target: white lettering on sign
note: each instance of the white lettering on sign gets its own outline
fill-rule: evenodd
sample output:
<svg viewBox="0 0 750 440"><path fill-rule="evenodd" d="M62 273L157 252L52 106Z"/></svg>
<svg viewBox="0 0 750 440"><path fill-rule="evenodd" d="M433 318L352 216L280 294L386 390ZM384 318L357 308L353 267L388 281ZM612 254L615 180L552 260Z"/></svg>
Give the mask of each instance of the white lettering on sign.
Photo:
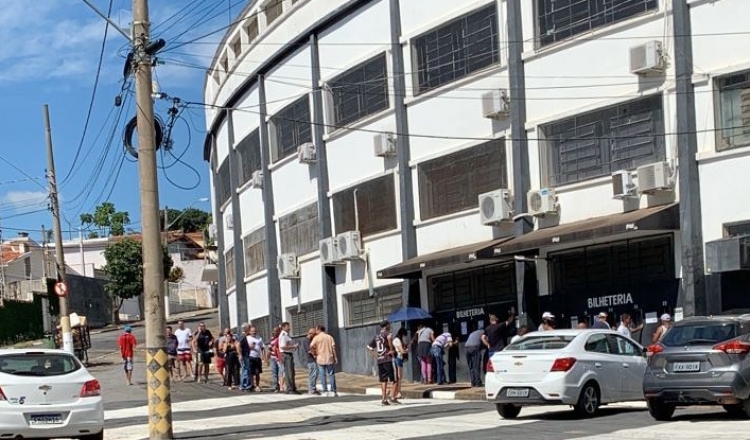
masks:
<svg viewBox="0 0 750 440"><path fill-rule="evenodd" d="M485 313L483 308L472 308L474 309L462 310L456 311L456 318L460 319L461 318L470 318L476 316L484 315L484 313Z"/></svg>
<svg viewBox="0 0 750 440"><path fill-rule="evenodd" d="M553 237L551 241L553 242L551 243L559 243L560 241L560 237L558 236L554 236L556 237Z"/></svg>
<svg viewBox="0 0 750 440"><path fill-rule="evenodd" d="M624 305L633 304L633 301L631 293L624 293L622 294L610 295L598 297L590 298L588 300L588 309Z"/></svg>

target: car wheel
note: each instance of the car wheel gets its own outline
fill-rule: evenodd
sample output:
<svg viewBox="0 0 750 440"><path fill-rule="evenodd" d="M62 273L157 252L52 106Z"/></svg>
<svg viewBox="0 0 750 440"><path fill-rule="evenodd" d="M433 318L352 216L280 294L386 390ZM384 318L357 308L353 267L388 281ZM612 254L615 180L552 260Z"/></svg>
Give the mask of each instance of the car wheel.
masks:
<svg viewBox="0 0 750 440"><path fill-rule="evenodd" d="M740 417L747 416L745 410L745 406L742 404L730 404L726 405L722 405L723 409L731 416L736 417Z"/></svg>
<svg viewBox="0 0 750 440"><path fill-rule="evenodd" d="M660 400L656 399L652 399L647 402L650 415L657 421L667 421L671 419L675 411L676 407L674 404L668 404Z"/></svg>
<svg viewBox="0 0 750 440"><path fill-rule="evenodd" d="M515 419L519 414L521 410L521 407L516 405L510 404L496 404L497 411L500 416L504 419Z"/></svg>
<svg viewBox="0 0 750 440"><path fill-rule="evenodd" d="M80 440L103 440L104 438L104 430L102 430L102 431L96 434L89 435L80 437Z"/></svg>
<svg viewBox="0 0 750 440"><path fill-rule="evenodd" d="M574 408L576 413L580 415L589 417L594 415L597 411L601 403L600 392L599 388L595 382L587 382L584 386L579 396L579 398Z"/></svg>

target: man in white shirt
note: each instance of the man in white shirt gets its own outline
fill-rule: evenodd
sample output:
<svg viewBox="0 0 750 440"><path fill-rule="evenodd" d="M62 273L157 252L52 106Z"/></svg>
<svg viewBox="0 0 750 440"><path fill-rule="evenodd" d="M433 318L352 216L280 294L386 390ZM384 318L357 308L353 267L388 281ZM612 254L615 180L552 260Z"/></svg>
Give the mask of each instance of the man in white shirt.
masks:
<svg viewBox="0 0 750 440"><path fill-rule="evenodd" d="M629 313L624 313L621 317L621 322L617 329L617 332L626 337L631 338L631 333L641 330L643 327L643 323L638 326L633 326L633 322L632 318Z"/></svg>
<svg viewBox="0 0 750 440"><path fill-rule="evenodd" d="M290 327L290 322L283 322L281 325L281 332L279 336L279 348L282 354L287 393L290 394L299 394L296 387L295 378L295 371L294 354L298 348L298 344L294 343L289 333Z"/></svg>
<svg viewBox="0 0 750 440"><path fill-rule="evenodd" d="M249 368L250 388L260 392L260 376L262 372L262 360L265 356L266 351L264 343L261 337L257 335L257 327L249 327L249 333L246 337L247 344L249 349Z"/></svg>
<svg viewBox="0 0 750 440"><path fill-rule="evenodd" d="M193 369L191 349L191 344L193 335L190 329L186 327L184 321L178 321L178 329L173 332L176 337L178 342L177 350L179 379L182 380L191 376Z"/></svg>

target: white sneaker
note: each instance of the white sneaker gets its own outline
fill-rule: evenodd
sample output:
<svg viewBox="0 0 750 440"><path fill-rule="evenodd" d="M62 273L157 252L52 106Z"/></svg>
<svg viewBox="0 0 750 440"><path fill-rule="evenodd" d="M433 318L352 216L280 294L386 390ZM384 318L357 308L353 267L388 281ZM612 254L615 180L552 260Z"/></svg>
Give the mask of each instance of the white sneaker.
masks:
<svg viewBox="0 0 750 440"><path fill-rule="evenodd" d="M326 397L331 397L332 393L329 391L327 392L326 393Z"/></svg>

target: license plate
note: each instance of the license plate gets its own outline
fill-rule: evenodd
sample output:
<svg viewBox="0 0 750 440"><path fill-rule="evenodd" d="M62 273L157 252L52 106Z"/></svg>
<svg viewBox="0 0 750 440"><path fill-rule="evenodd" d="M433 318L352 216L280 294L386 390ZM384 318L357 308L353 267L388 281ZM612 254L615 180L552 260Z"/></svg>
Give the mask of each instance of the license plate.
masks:
<svg viewBox="0 0 750 440"><path fill-rule="evenodd" d="M673 372L695 372L700 371L700 362L679 362L673 364Z"/></svg>
<svg viewBox="0 0 750 440"><path fill-rule="evenodd" d="M529 396L529 389L523 388L511 388L506 390L506 396L509 397L522 397L524 398Z"/></svg>
<svg viewBox="0 0 750 440"><path fill-rule="evenodd" d="M43 414L39 415L32 415L30 418L30 424L38 426L41 425L54 425L63 423L63 418L61 414Z"/></svg>

